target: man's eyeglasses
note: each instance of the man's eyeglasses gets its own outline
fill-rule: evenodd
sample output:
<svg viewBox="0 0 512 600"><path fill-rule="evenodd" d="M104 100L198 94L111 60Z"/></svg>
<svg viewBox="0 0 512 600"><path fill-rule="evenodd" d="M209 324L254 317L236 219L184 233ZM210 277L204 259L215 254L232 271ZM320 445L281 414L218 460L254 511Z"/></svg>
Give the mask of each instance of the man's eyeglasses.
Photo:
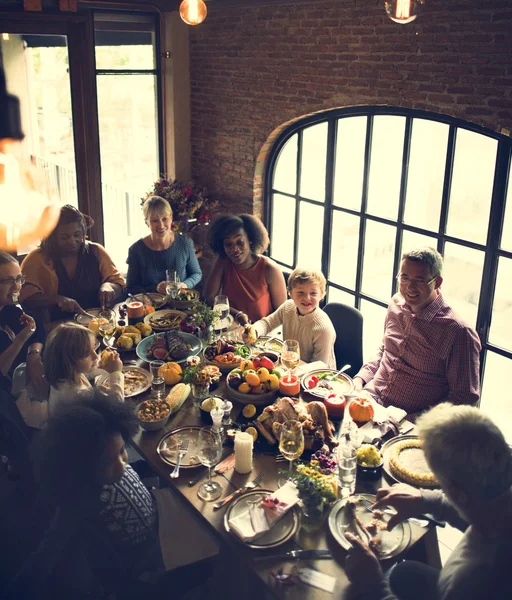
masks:
<svg viewBox="0 0 512 600"><path fill-rule="evenodd" d="M12 286L16 284L18 284L23 285L27 279L23 276L21 275L15 278L9 278L0 280L0 285L7 285Z"/></svg>
<svg viewBox="0 0 512 600"><path fill-rule="evenodd" d="M433 282L437 279L437 276L427 281L420 279L414 278L410 278L407 276L402 274L398 274L396 278L399 284L407 286L407 285L411 285L418 288L427 287Z"/></svg>

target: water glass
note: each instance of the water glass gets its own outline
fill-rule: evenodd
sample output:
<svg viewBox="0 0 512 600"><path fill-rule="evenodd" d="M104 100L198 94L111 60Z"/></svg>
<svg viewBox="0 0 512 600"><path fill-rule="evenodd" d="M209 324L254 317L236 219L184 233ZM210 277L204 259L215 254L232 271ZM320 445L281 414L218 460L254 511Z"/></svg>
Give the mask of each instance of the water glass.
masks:
<svg viewBox="0 0 512 600"><path fill-rule="evenodd" d="M166 270L166 293L173 301L177 296L180 289L180 280L178 275L175 270Z"/></svg>
<svg viewBox="0 0 512 600"><path fill-rule="evenodd" d="M161 399L165 393L165 382L162 376L159 375L159 370L164 364L165 362L158 360L150 362L150 372L153 377L151 387L152 393L157 399Z"/></svg>
<svg viewBox="0 0 512 600"><path fill-rule="evenodd" d="M192 385L192 393L194 400L194 406L199 407L202 401L206 399L209 395L210 384L204 382L198 383L192 382L191 387Z"/></svg>
<svg viewBox="0 0 512 600"><path fill-rule="evenodd" d="M356 481L357 461L353 447L348 449L340 446L340 449L338 453L338 468L340 484L341 496L343 498L353 495L355 492Z"/></svg>
<svg viewBox="0 0 512 600"><path fill-rule="evenodd" d="M228 317L230 313L230 306L228 297L225 295L217 295L214 300L214 309L217 314L218 323L217 324L217 328L221 330L221 335L225 328L227 332L228 325L229 327Z"/></svg>

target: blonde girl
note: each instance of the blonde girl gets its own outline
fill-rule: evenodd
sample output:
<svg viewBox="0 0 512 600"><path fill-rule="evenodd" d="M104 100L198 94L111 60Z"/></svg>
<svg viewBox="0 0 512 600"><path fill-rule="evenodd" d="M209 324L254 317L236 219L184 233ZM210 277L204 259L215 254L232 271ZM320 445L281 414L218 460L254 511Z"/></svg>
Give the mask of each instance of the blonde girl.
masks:
<svg viewBox="0 0 512 600"><path fill-rule="evenodd" d="M95 349L96 338L90 330L80 325L73 323L64 323L56 327L49 335L44 353L44 363L46 379L50 385L49 408L50 415L59 403L75 398L77 392L92 387L87 375L92 377L99 364L99 358ZM122 363L117 352L113 351L100 366L109 373L108 384L111 394L117 397L120 402L124 401L124 376L122 370Z"/></svg>

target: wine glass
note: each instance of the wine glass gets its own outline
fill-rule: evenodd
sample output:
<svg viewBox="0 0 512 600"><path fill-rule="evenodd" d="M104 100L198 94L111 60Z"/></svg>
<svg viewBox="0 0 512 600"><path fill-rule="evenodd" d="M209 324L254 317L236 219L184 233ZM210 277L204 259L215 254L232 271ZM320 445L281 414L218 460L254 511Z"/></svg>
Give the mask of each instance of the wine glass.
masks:
<svg viewBox="0 0 512 600"><path fill-rule="evenodd" d="M166 291L167 295L171 297L172 300L175 300L177 296L180 289L180 279L177 272L174 270L166 270Z"/></svg>
<svg viewBox="0 0 512 600"><path fill-rule="evenodd" d="M211 477L211 467L217 464L221 458L222 450L222 441L220 436L210 427L204 427L199 432L196 444L197 450L197 456L199 460L203 465L208 467L208 481L202 484L198 490L198 496L203 500L208 501L212 501L220 497L222 492L222 488L218 482L212 482Z"/></svg>
<svg viewBox="0 0 512 600"><path fill-rule="evenodd" d="M106 309L98 312L98 321L99 325L98 330L100 334L103 338L104 344L106 345L106 339L110 337L114 334L116 327L116 312L110 309Z"/></svg>
<svg viewBox="0 0 512 600"><path fill-rule="evenodd" d="M294 368L299 364L300 360L300 353L299 342L295 340L290 339L285 341L284 341L282 350L281 355L281 362L285 367L287 369L288 373L287 381L290 382L292 373Z"/></svg>
<svg viewBox="0 0 512 600"><path fill-rule="evenodd" d="M214 309L218 316L219 323L218 324L219 328L223 333L224 329L224 323L226 326L226 332L229 324L227 320L230 313L230 309L229 300L226 295L217 295L214 300ZM226 323L223 322L226 321Z"/></svg>
<svg viewBox="0 0 512 600"><path fill-rule="evenodd" d="M290 420L283 423L281 428L280 437L279 449L281 453L289 462L289 473L292 473L293 461L299 458L304 451L304 436L301 422L297 420ZM285 484L288 479L289 478L279 479L278 485L280 487Z"/></svg>

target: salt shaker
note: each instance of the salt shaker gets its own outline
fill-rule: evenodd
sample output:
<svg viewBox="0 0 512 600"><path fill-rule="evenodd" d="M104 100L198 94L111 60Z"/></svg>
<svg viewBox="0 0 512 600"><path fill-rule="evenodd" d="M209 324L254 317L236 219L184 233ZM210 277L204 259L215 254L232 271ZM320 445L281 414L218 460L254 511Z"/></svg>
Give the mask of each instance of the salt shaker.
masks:
<svg viewBox="0 0 512 600"><path fill-rule="evenodd" d="M223 429L222 425L222 421L224 414L223 408L216 407L211 410L210 414L212 418L213 424L212 428L216 433L220 435Z"/></svg>
<svg viewBox="0 0 512 600"><path fill-rule="evenodd" d="M240 474L246 474L252 471L253 438L249 433L241 432L237 432L235 435L234 449L235 457L235 471Z"/></svg>

